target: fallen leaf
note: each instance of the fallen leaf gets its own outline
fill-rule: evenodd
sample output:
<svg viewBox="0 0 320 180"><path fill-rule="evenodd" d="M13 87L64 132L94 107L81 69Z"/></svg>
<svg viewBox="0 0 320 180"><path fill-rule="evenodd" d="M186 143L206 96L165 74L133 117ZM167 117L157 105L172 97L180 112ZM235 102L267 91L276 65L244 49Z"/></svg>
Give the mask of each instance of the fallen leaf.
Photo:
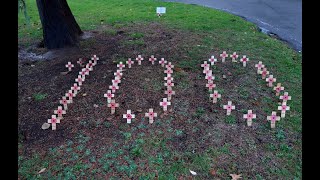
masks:
<svg viewBox="0 0 320 180"><path fill-rule="evenodd" d="M31 67L35 67L34 63L33 65L32 63Z"/></svg>
<svg viewBox="0 0 320 180"><path fill-rule="evenodd" d="M50 124L48 123L44 123L41 128L44 129L44 130L49 128L50 126Z"/></svg>
<svg viewBox="0 0 320 180"><path fill-rule="evenodd" d="M43 173L46 169L47 168L42 168L38 173L38 174Z"/></svg>
<svg viewBox="0 0 320 180"><path fill-rule="evenodd" d="M107 118L108 122L109 121L113 119L110 117Z"/></svg>
<svg viewBox="0 0 320 180"><path fill-rule="evenodd" d="M85 93L83 94L82 95L82 96L86 96L88 94Z"/></svg>
<svg viewBox="0 0 320 180"><path fill-rule="evenodd" d="M137 109L138 112L142 112L142 109Z"/></svg>
<svg viewBox="0 0 320 180"><path fill-rule="evenodd" d="M149 78L145 78L145 81L150 81L150 79Z"/></svg>
<svg viewBox="0 0 320 180"><path fill-rule="evenodd" d="M173 69L177 72L182 72L184 70L181 68L176 67Z"/></svg>
<svg viewBox="0 0 320 180"><path fill-rule="evenodd" d="M69 71L65 71L67 72L60 72L60 75L64 75L68 74Z"/></svg>
<svg viewBox="0 0 320 180"><path fill-rule="evenodd" d="M211 175L214 176L216 175L216 171L213 169L211 169L210 172Z"/></svg>
<svg viewBox="0 0 320 180"><path fill-rule="evenodd" d="M232 178L232 180L237 180L241 178L242 178L240 173L239 175L236 174L230 174L230 175Z"/></svg>
<svg viewBox="0 0 320 180"><path fill-rule="evenodd" d="M95 108L100 107L96 104L94 104L94 106Z"/></svg>
<svg viewBox="0 0 320 180"><path fill-rule="evenodd" d="M226 79L226 75L223 75L223 78Z"/></svg>
<svg viewBox="0 0 320 180"><path fill-rule="evenodd" d="M193 175L197 175L197 173L189 169L190 173Z"/></svg>

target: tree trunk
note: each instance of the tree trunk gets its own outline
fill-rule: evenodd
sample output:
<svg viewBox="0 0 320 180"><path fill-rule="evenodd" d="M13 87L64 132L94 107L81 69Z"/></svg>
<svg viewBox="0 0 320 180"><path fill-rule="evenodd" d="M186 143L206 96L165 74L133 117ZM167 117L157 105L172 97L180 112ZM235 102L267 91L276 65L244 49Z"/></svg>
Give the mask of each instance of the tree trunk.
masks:
<svg viewBox="0 0 320 180"><path fill-rule="evenodd" d="M48 49L52 49L61 48L68 46L75 46L79 40L79 36L83 33L80 28L75 19L66 1L67 0L36 0L40 18L42 24L43 32L44 44Z"/></svg>

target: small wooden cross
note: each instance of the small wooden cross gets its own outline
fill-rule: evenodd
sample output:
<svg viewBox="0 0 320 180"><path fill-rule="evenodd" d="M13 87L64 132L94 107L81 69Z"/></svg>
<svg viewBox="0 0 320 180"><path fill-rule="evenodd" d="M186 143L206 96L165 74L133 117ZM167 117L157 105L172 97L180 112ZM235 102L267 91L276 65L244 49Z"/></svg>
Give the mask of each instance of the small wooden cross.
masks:
<svg viewBox="0 0 320 180"><path fill-rule="evenodd" d="M114 114L115 112L116 107L119 107L119 103L115 103L115 101L113 98L110 103L109 102L107 106L111 108L111 114Z"/></svg>
<svg viewBox="0 0 320 180"><path fill-rule="evenodd" d="M231 114L231 110L234 110L235 108L236 107L232 105L232 101L228 101L228 104L227 105L223 105L223 109L226 109L227 111L227 115L230 115Z"/></svg>
<svg viewBox="0 0 320 180"><path fill-rule="evenodd" d="M112 84L114 84L118 86L119 83L121 83L121 81L117 75L113 81L112 79Z"/></svg>
<svg viewBox="0 0 320 180"><path fill-rule="evenodd" d="M288 102L286 101L291 100L291 96L288 95L288 92L284 92L284 95L279 97L281 98L280 99L284 100L282 101L284 102Z"/></svg>
<svg viewBox="0 0 320 180"><path fill-rule="evenodd" d="M214 90L213 94L210 94L210 97L213 98L213 103L217 103L217 99L220 98L221 98L221 94L219 94L217 90Z"/></svg>
<svg viewBox="0 0 320 180"><path fill-rule="evenodd" d="M211 74L207 74L205 77L205 79L209 80L207 81L210 82L208 81L213 81L215 78L216 77Z"/></svg>
<svg viewBox="0 0 320 180"><path fill-rule="evenodd" d="M172 69L168 69L163 72L167 74L172 74L173 73Z"/></svg>
<svg viewBox="0 0 320 180"><path fill-rule="evenodd" d="M272 112L271 116L267 116L267 120L270 120L271 122L271 128L275 128L275 123L276 121L280 121L280 116L278 116L276 115L276 111L272 111Z"/></svg>
<svg viewBox="0 0 320 180"><path fill-rule="evenodd" d="M90 59L94 61L94 65L96 65L98 60L100 59L95 55L92 55L94 56Z"/></svg>
<svg viewBox="0 0 320 180"><path fill-rule="evenodd" d="M159 60L159 65L160 63L163 68L165 63L166 64L168 62L163 59L165 58L161 58L160 62Z"/></svg>
<svg viewBox="0 0 320 180"><path fill-rule="evenodd" d="M208 60L211 64L212 65L216 64L214 63L218 61L217 60L212 54L211 58L208 59Z"/></svg>
<svg viewBox="0 0 320 180"><path fill-rule="evenodd" d="M173 81L173 76L172 78L171 74L167 74L167 77L164 77L164 80L169 81Z"/></svg>
<svg viewBox="0 0 320 180"><path fill-rule="evenodd" d="M131 110L127 110L127 113L125 114L123 114L123 118L126 118L127 119L127 123L130 124L131 123L131 119L135 118L135 114L131 114Z"/></svg>
<svg viewBox="0 0 320 180"><path fill-rule="evenodd" d="M259 74L263 75L262 76L262 79L265 79L267 74L268 75L269 75L269 71L267 71L267 68L263 68L261 72L261 70L259 70Z"/></svg>
<svg viewBox="0 0 320 180"><path fill-rule="evenodd" d="M56 123L60 123L60 119L55 117L57 116L56 115L52 115L51 119L48 119L48 123L51 123L52 129L52 130L56 130Z"/></svg>
<svg viewBox="0 0 320 180"><path fill-rule="evenodd" d="M221 53L220 56L222 58L222 62L225 62L225 58L228 57L228 53L227 55L226 51L223 51L222 55Z"/></svg>
<svg viewBox="0 0 320 180"><path fill-rule="evenodd" d="M79 73L79 75L83 76L88 75L89 75L89 72L86 71L86 68L83 68Z"/></svg>
<svg viewBox="0 0 320 180"><path fill-rule="evenodd" d="M246 119L247 119L247 125L250 126L252 125L252 119L255 119L256 118L256 114L254 114L253 115L252 110L248 110L248 113L243 115L243 118Z"/></svg>
<svg viewBox="0 0 320 180"><path fill-rule="evenodd" d="M204 69L206 70L203 70L203 73L206 75L212 75L212 70L208 69Z"/></svg>
<svg viewBox="0 0 320 180"><path fill-rule="evenodd" d="M239 59L241 60L239 61L243 63L243 67L246 67L246 64L249 60L250 59L245 56L247 55L244 55L243 58Z"/></svg>
<svg viewBox="0 0 320 180"><path fill-rule="evenodd" d="M90 59L89 61L86 65L87 67L91 68L95 65L94 64Z"/></svg>
<svg viewBox="0 0 320 180"><path fill-rule="evenodd" d="M215 85L212 80L209 80L207 84L206 83L206 87L210 88L209 89L209 91L213 91L211 90L216 87L216 83Z"/></svg>
<svg viewBox="0 0 320 180"><path fill-rule="evenodd" d="M68 62L65 66L67 67L70 72L74 66L71 62Z"/></svg>
<svg viewBox="0 0 320 180"><path fill-rule="evenodd" d="M282 111L281 112L281 118L284 118L285 116L286 111L289 111L290 109L289 105L288 107L286 103L288 102L282 102L282 105L280 106L278 106L278 110Z"/></svg>
<svg viewBox="0 0 320 180"><path fill-rule="evenodd" d="M69 99L68 101L64 95L62 98L62 100L60 100L60 104L61 104L64 106L64 110L67 110L67 104L70 104L71 102Z"/></svg>
<svg viewBox="0 0 320 180"><path fill-rule="evenodd" d="M174 83L170 81L166 81L168 82L164 83L164 86L167 86L169 89L169 87L173 87L174 85Z"/></svg>
<svg viewBox="0 0 320 180"><path fill-rule="evenodd" d="M86 67L86 71L93 71L93 65L90 66L89 62L87 65L86 63L85 69Z"/></svg>
<svg viewBox="0 0 320 180"><path fill-rule="evenodd" d="M70 101L71 104L73 101L73 97L75 97L75 94L71 91L73 90L69 90L68 93L65 94L66 98L67 96Z"/></svg>
<svg viewBox="0 0 320 180"><path fill-rule="evenodd" d="M153 65L154 65L154 61L158 59L153 57L155 56L154 55L150 55L152 56L149 58L149 60L152 64Z"/></svg>
<svg viewBox="0 0 320 180"><path fill-rule="evenodd" d="M259 73L261 69L265 67L266 66L262 64L262 61L259 61L257 65L256 63L255 66L257 69L257 74L261 74Z"/></svg>
<svg viewBox="0 0 320 180"><path fill-rule="evenodd" d="M131 68L131 65L134 64L134 61L131 60L131 58L128 58L128 61L125 62L127 63L129 68Z"/></svg>
<svg viewBox="0 0 320 180"><path fill-rule="evenodd" d="M232 58L232 62L237 62L237 60L235 60L239 57L238 56L235 51L234 53L233 51L233 54L229 56Z"/></svg>
<svg viewBox="0 0 320 180"><path fill-rule="evenodd" d="M174 65L171 64L171 62L167 62L169 63L165 66L167 69L171 69L174 68Z"/></svg>
<svg viewBox="0 0 320 180"><path fill-rule="evenodd" d="M120 80L123 74L121 71L122 70L117 70L114 74L114 76L118 77Z"/></svg>
<svg viewBox="0 0 320 180"><path fill-rule="evenodd" d="M273 78L273 75L269 75L269 76L270 77L266 78L266 82L268 82L268 86L271 87L273 86L273 82L276 82L276 78Z"/></svg>
<svg viewBox="0 0 320 180"><path fill-rule="evenodd" d="M154 120L154 117L157 117L157 113L154 113L152 107L151 109L150 107L149 112L145 113L145 117L148 117L149 119L149 123L152 124Z"/></svg>
<svg viewBox="0 0 320 180"><path fill-rule="evenodd" d="M62 119L62 117L63 119L62 114L66 114L66 111L62 109L62 106L58 106L58 109L56 110L54 110L54 114L57 114L58 116L58 118Z"/></svg>
<svg viewBox="0 0 320 180"><path fill-rule="evenodd" d="M160 106L163 106L163 109L166 113L167 109L167 106L172 104L170 103L172 102L168 102L167 99L168 98L163 98L163 100L164 101L160 102Z"/></svg>
<svg viewBox="0 0 320 180"><path fill-rule="evenodd" d="M79 87L77 83L73 83L75 84L71 87L71 91L72 89L74 93L77 94L78 91L80 91L80 85Z"/></svg>
<svg viewBox="0 0 320 180"><path fill-rule="evenodd" d="M208 61L204 61L203 65L202 63L201 66L202 67L205 69L203 70L208 69L209 69L210 66L209 65L207 62Z"/></svg>
<svg viewBox="0 0 320 180"><path fill-rule="evenodd" d="M142 57L140 56L142 55L137 55L139 56L135 59L138 61L138 65L141 65L141 61L145 59Z"/></svg>
<svg viewBox="0 0 320 180"><path fill-rule="evenodd" d="M123 69L124 67L125 69L125 66L121 61L118 65L117 63L117 67L120 68L118 69L122 71Z"/></svg>
<svg viewBox="0 0 320 180"><path fill-rule="evenodd" d="M78 58L80 59L76 62L82 67L83 66L84 60L81 58Z"/></svg>
<svg viewBox="0 0 320 180"><path fill-rule="evenodd" d="M76 83L77 81L80 87L82 85L82 81L83 83L85 79L85 76L78 75L78 76L75 80Z"/></svg>
<svg viewBox="0 0 320 180"><path fill-rule="evenodd" d="M112 86L109 86L109 89L111 89L112 93L115 93L118 88L119 90L119 86L116 84L112 84Z"/></svg>
<svg viewBox="0 0 320 180"><path fill-rule="evenodd" d="M277 91L276 92L276 96L279 96L281 91L284 90L284 87L281 86L281 83L277 83L277 87L276 85L273 90Z"/></svg>
<svg viewBox="0 0 320 180"><path fill-rule="evenodd" d="M112 97L113 99L115 95L111 93L111 90L107 90L107 92L108 93L104 94L105 95L103 96L107 98L107 102L110 103L111 103Z"/></svg>
<svg viewBox="0 0 320 180"><path fill-rule="evenodd" d="M172 97L172 95L175 95L175 91L173 91L171 87L168 86L167 90L165 91L165 95L166 93L168 97L168 101L170 101Z"/></svg>

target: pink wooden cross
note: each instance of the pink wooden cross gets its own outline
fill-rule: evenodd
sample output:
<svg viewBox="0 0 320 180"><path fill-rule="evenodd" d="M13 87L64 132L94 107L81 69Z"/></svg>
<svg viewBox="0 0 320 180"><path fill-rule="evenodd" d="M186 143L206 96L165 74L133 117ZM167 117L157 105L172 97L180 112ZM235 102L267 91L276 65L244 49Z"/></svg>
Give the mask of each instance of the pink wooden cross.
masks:
<svg viewBox="0 0 320 180"><path fill-rule="evenodd" d="M246 64L249 60L250 59L245 56L247 55L244 55L243 58L239 59L241 60L239 61L243 63L243 67L246 67Z"/></svg>
<svg viewBox="0 0 320 180"><path fill-rule="evenodd" d="M210 56L212 57L207 60L212 64L210 65L214 65L215 63L216 61L217 63L217 59L213 56Z"/></svg>
<svg viewBox="0 0 320 180"><path fill-rule="evenodd" d="M109 90L110 88L112 92L115 93L118 88L119 90L119 86L115 84L111 85L113 86L109 86Z"/></svg>
<svg viewBox="0 0 320 180"><path fill-rule="evenodd" d="M171 62L167 62L169 63L165 66L167 69L171 69L174 68L174 65L171 64Z"/></svg>
<svg viewBox="0 0 320 180"><path fill-rule="evenodd" d="M149 119L149 123L152 124L154 120L154 117L157 117L157 113L154 113L152 107L151 109L150 107L149 112L145 113L145 117L148 117Z"/></svg>
<svg viewBox="0 0 320 180"><path fill-rule="evenodd" d="M285 116L286 111L289 111L290 109L289 105L288 107L286 103L288 102L282 102L282 105L280 106L278 106L278 110L282 111L281 112L281 118L284 118Z"/></svg>
<svg viewBox="0 0 320 180"><path fill-rule="evenodd" d="M166 64L168 62L163 59L165 58L161 58L160 62L159 60L159 65L160 63L163 68L165 63Z"/></svg>
<svg viewBox="0 0 320 180"><path fill-rule="evenodd" d="M110 103L109 102L107 106L111 108L111 114L114 114L115 112L116 107L119 107L119 103L115 103L115 101L113 98Z"/></svg>
<svg viewBox="0 0 320 180"><path fill-rule="evenodd" d="M78 76L75 80L76 83L77 81L80 87L82 84L82 82L86 81L85 80L85 76L78 75Z"/></svg>
<svg viewBox="0 0 320 180"><path fill-rule="evenodd" d="M151 55L151 58L150 56L149 60L152 64L153 65L154 65L154 61L158 59L153 56L155 55Z"/></svg>
<svg viewBox="0 0 320 180"><path fill-rule="evenodd" d="M131 119L135 118L135 114L131 114L131 110L127 110L127 113L125 114L123 114L123 118L126 118L127 119L127 123L131 124L129 123L131 123Z"/></svg>
<svg viewBox="0 0 320 180"><path fill-rule="evenodd" d="M164 77L164 80L169 81L173 81L173 76L172 78L171 74L167 74L167 77Z"/></svg>
<svg viewBox="0 0 320 180"><path fill-rule="evenodd" d="M255 119L256 118L256 114L254 114L253 115L252 110L248 110L248 113L243 115L243 118L246 119L247 119L247 125L250 126L252 125L252 119Z"/></svg>
<svg viewBox="0 0 320 180"><path fill-rule="evenodd" d="M131 60L131 58L128 58L128 61L125 62L127 63L129 68L131 68L131 65L134 64L134 61Z"/></svg>
<svg viewBox="0 0 320 180"><path fill-rule="evenodd" d="M90 68L91 68L95 65L94 64L90 59L86 66Z"/></svg>
<svg viewBox="0 0 320 180"><path fill-rule="evenodd" d="M122 69L126 67L125 66L121 61L118 65L117 63L117 68L118 66L119 70L124 70Z"/></svg>
<svg viewBox="0 0 320 180"><path fill-rule="evenodd" d="M210 88L209 89L209 91L213 91L211 90L216 87L216 83L215 85L212 80L209 80L207 84L206 83L206 87Z"/></svg>
<svg viewBox="0 0 320 180"><path fill-rule="evenodd" d="M112 80L112 84L114 84L118 86L119 83L121 83L121 79L120 81L119 77L116 76L114 80Z"/></svg>
<svg viewBox="0 0 320 180"><path fill-rule="evenodd" d="M275 128L275 123L276 121L280 121L280 116L277 116L275 111L272 111L272 112L271 116L267 116L267 120L270 120L271 122L271 128Z"/></svg>
<svg viewBox="0 0 320 180"><path fill-rule="evenodd" d="M208 69L203 70L203 73L206 75L212 75L212 69L211 71L208 67Z"/></svg>
<svg viewBox="0 0 320 180"><path fill-rule="evenodd" d="M208 63L206 62L208 61L204 61L203 65L202 63L201 66L202 67L204 68L204 70L209 68L210 67Z"/></svg>
<svg viewBox="0 0 320 180"><path fill-rule="evenodd" d="M268 75L269 75L269 71L267 71L267 68L263 68L262 71L260 69L259 74L263 75L262 76L262 79L265 79L267 74Z"/></svg>
<svg viewBox="0 0 320 180"><path fill-rule="evenodd" d="M94 61L94 65L96 65L98 60L100 59L95 55L92 55L94 56L90 59Z"/></svg>
<svg viewBox="0 0 320 180"><path fill-rule="evenodd" d="M78 58L80 59L76 62L81 66L83 66L84 60L81 58Z"/></svg>
<svg viewBox="0 0 320 180"><path fill-rule="evenodd" d="M280 99L284 100L282 101L284 102L288 102L286 101L291 100L291 96L288 95L288 92L284 92L284 95L279 97L281 98Z"/></svg>
<svg viewBox="0 0 320 180"><path fill-rule="evenodd" d="M68 62L65 66L67 67L70 72L74 66L71 62Z"/></svg>
<svg viewBox="0 0 320 180"><path fill-rule="evenodd" d="M55 117L57 116L56 115L52 115L51 119L48 119L48 123L51 123L52 129L52 130L56 130L56 123L60 123L60 119Z"/></svg>
<svg viewBox="0 0 320 180"><path fill-rule="evenodd" d="M167 74L172 74L173 73L172 69L168 69L163 72Z"/></svg>
<svg viewBox="0 0 320 180"><path fill-rule="evenodd" d="M225 62L225 58L228 57L228 53L227 55L226 51L223 51L222 55L221 53L220 56L222 58L222 62Z"/></svg>
<svg viewBox="0 0 320 180"><path fill-rule="evenodd" d="M257 69L257 74L261 74L258 72L262 71L260 70L266 66L262 64L262 61L259 61L257 65L256 63L255 66Z"/></svg>
<svg viewBox="0 0 320 180"><path fill-rule="evenodd" d="M62 117L63 119L62 114L66 114L66 111L62 109L62 106L58 106L58 109L56 110L54 110L54 114L57 114L59 119L62 119Z"/></svg>
<svg viewBox="0 0 320 180"><path fill-rule="evenodd" d="M89 72L86 71L86 68L84 68L80 71L82 72L78 72L80 73L78 74L82 76L89 75Z"/></svg>
<svg viewBox="0 0 320 180"><path fill-rule="evenodd" d="M271 87L273 86L273 82L276 82L276 78L273 78L273 75L269 75L269 76L270 77L266 78L266 82L268 82L268 86Z"/></svg>
<svg viewBox="0 0 320 180"><path fill-rule="evenodd" d="M214 90L213 94L209 94L211 95L209 96L213 98L213 103L217 103L217 99L220 98L221 98L221 94L219 94L217 90Z"/></svg>
<svg viewBox="0 0 320 180"><path fill-rule="evenodd" d="M232 58L232 62L237 62L237 60L235 60L239 57L238 56L235 51L234 53L233 51L233 54L229 56Z"/></svg>
<svg viewBox="0 0 320 180"><path fill-rule="evenodd" d="M74 93L77 94L78 91L80 91L80 85L79 87L77 83L73 83L75 84L71 87L71 91L72 89Z"/></svg>
<svg viewBox="0 0 320 180"><path fill-rule="evenodd" d="M89 71L93 71L93 65L90 66L89 62L87 65L86 63L86 70Z"/></svg>
<svg viewBox="0 0 320 180"><path fill-rule="evenodd" d="M70 90L65 94L66 98L67 96L70 101L71 104L73 101L73 97L75 97L75 94L71 91L73 90Z"/></svg>
<svg viewBox="0 0 320 180"><path fill-rule="evenodd" d="M121 71L122 70L117 70L114 74L114 76L118 77L120 80L123 74Z"/></svg>
<svg viewBox="0 0 320 180"><path fill-rule="evenodd" d="M213 81L215 78L216 77L211 74L207 74L205 77L205 79L209 80L207 81L210 82L208 81Z"/></svg>
<svg viewBox="0 0 320 180"><path fill-rule="evenodd" d="M139 56L135 59L138 61L138 65L141 65L141 61L145 59L142 57L140 56L142 55L137 55Z"/></svg>
<svg viewBox="0 0 320 180"><path fill-rule="evenodd" d="M168 101L170 101L172 97L172 95L175 95L175 91L173 91L171 87L168 86L167 90L165 91L165 95L166 93L168 97Z"/></svg>
<svg viewBox="0 0 320 180"><path fill-rule="evenodd" d="M279 96L281 91L285 90L283 89L285 88L281 86L281 83L277 83L277 87L276 85L273 90L277 91L276 92L276 96Z"/></svg>
<svg viewBox="0 0 320 180"><path fill-rule="evenodd" d="M61 104L64 106L64 110L67 110L67 104L70 104L71 102L69 99L68 101L64 95L62 98L62 100L60 100L60 104Z"/></svg>
<svg viewBox="0 0 320 180"><path fill-rule="evenodd" d="M232 105L232 101L228 101L228 104L227 105L223 105L223 109L226 109L227 111L227 115L230 115L231 114L231 110L234 110L235 108L236 107Z"/></svg>
<svg viewBox="0 0 320 180"><path fill-rule="evenodd" d="M166 81L168 82L164 83L164 86L167 86L169 89L169 87L173 87L174 85L174 83L170 81Z"/></svg>
<svg viewBox="0 0 320 180"><path fill-rule="evenodd" d="M108 93L104 94L104 98L105 96L107 98L107 102L110 103L111 103L112 97L113 99L115 95L113 94L112 94L111 90L107 90L107 92Z"/></svg>
<svg viewBox="0 0 320 180"><path fill-rule="evenodd" d="M167 109L167 106L172 104L170 103L172 102L168 102L167 99L168 98L163 98L163 100L164 101L160 102L160 106L163 106L163 109L166 113Z"/></svg>

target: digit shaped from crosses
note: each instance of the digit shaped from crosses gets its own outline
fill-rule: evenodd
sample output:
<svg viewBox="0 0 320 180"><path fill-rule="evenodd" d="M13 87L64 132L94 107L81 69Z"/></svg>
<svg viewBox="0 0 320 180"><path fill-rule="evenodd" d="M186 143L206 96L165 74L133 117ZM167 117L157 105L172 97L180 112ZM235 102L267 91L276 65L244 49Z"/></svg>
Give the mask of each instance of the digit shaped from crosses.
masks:
<svg viewBox="0 0 320 180"><path fill-rule="evenodd" d="M229 55L225 52L227 51L223 51L222 55L221 53L220 56L222 60L222 62L225 62L225 58L229 57L227 56Z"/></svg>
<svg viewBox="0 0 320 180"><path fill-rule="evenodd" d="M227 105L223 105L223 109L226 109L227 111L227 115L230 115L231 114L231 110L234 110L236 108L234 107L236 106L232 105L232 101L228 101L228 104Z"/></svg>
<svg viewBox="0 0 320 180"><path fill-rule="evenodd" d="M74 66L71 62L69 62L65 65L68 69L68 71L71 71Z"/></svg>
<svg viewBox="0 0 320 180"><path fill-rule="evenodd" d="M153 109L151 108L149 108L149 110L146 114L145 112L145 117L148 117L149 118L149 122L151 125L154 121L154 117L157 117L157 113L153 112Z"/></svg>
<svg viewBox="0 0 320 180"><path fill-rule="evenodd" d="M216 64L214 63L218 61L217 60L212 54L211 58L208 59L208 60L211 64L212 65Z"/></svg>
<svg viewBox="0 0 320 180"><path fill-rule="evenodd" d="M155 55L151 55L151 58L150 56L149 60L152 64L153 65L154 65L154 61L156 61L158 59L153 56Z"/></svg>
<svg viewBox="0 0 320 180"><path fill-rule="evenodd" d="M272 112L271 116L267 116L267 120L270 120L271 122L271 128L275 128L275 123L276 121L280 121L280 116L278 116L276 115L276 111L272 111Z"/></svg>
<svg viewBox="0 0 320 180"><path fill-rule="evenodd" d="M126 62L128 66L128 68L131 68L131 65L134 64L134 61L131 60L131 58L128 58L128 62L127 60Z"/></svg>
<svg viewBox="0 0 320 180"><path fill-rule="evenodd" d="M217 103L217 99L220 98L221 98L221 94L219 94L217 90L213 90L215 91L211 94L210 95L211 98L213 98L213 103Z"/></svg>
<svg viewBox="0 0 320 180"><path fill-rule="evenodd" d="M281 118L284 118L285 116L286 111L289 111L291 109L289 108L291 107L287 106L287 102L282 102L282 105L280 106L278 106L278 110L282 111L281 112Z"/></svg>
<svg viewBox="0 0 320 180"><path fill-rule="evenodd" d="M237 62L237 60L235 60L239 57L238 56L235 51L234 53L233 51L233 54L229 56L232 58L232 62Z"/></svg>
<svg viewBox="0 0 320 180"><path fill-rule="evenodd" d="M252 125L252 119L255 119L256 118L256 114L254 114L253 115L252 110L248 110L248 113L243 115L243 118L247 120L247 125L250 126Z"/></svg>
<svg viewBox="0 0 320 180"><path fill-rule="evenodd" d="M131 123L131 119L135 118L135 114L131 114L131 110L127 110L127 113L125 114L123 114L123 118L126 118L127 119L127 123L130 124Z"/></svg>
<svg viewBox="0 0 320 180"><path fill-rule="evenodd" d="M245 56L247 55L244 55L243 58L239 59L241 60L239 61L243 63L243 67L246 67L246 64L249 60L250 59Z"/></svg>
<svg viewBox="0 0 320 180"><path fill-rule="evenodd" d="M56 123L60 123L60 119L55 116L57 115L52 115L51 119L48 119L48 123L50 123L52 127L52 130L56 130Z"/></svg>
<svg viewBox="0 0 320 180"><path fill-rule="evenodd" d="M273 75L269 75L269 76L270 77L266 78L266 82L268 82L268 86L271 87L273 86L273 82L276 82L276 78L273 78Z"/></svg>
<svg viewBox="0 0 320 180"><path fill-rule="evenodd" d="M137 55L139 56L135 59L138 61L138 65L141 65L141 61L145 59L142 57L140 56L142 55Z"/></svg>
<svg viewBox="0 0 320 180"><path fill-rule="evenodd" d="M288 95L288 92L284 92L284 95L280 96L280 99L284 101L282 102L288 102L286 101L291 100L291 96Z"/></svg>

